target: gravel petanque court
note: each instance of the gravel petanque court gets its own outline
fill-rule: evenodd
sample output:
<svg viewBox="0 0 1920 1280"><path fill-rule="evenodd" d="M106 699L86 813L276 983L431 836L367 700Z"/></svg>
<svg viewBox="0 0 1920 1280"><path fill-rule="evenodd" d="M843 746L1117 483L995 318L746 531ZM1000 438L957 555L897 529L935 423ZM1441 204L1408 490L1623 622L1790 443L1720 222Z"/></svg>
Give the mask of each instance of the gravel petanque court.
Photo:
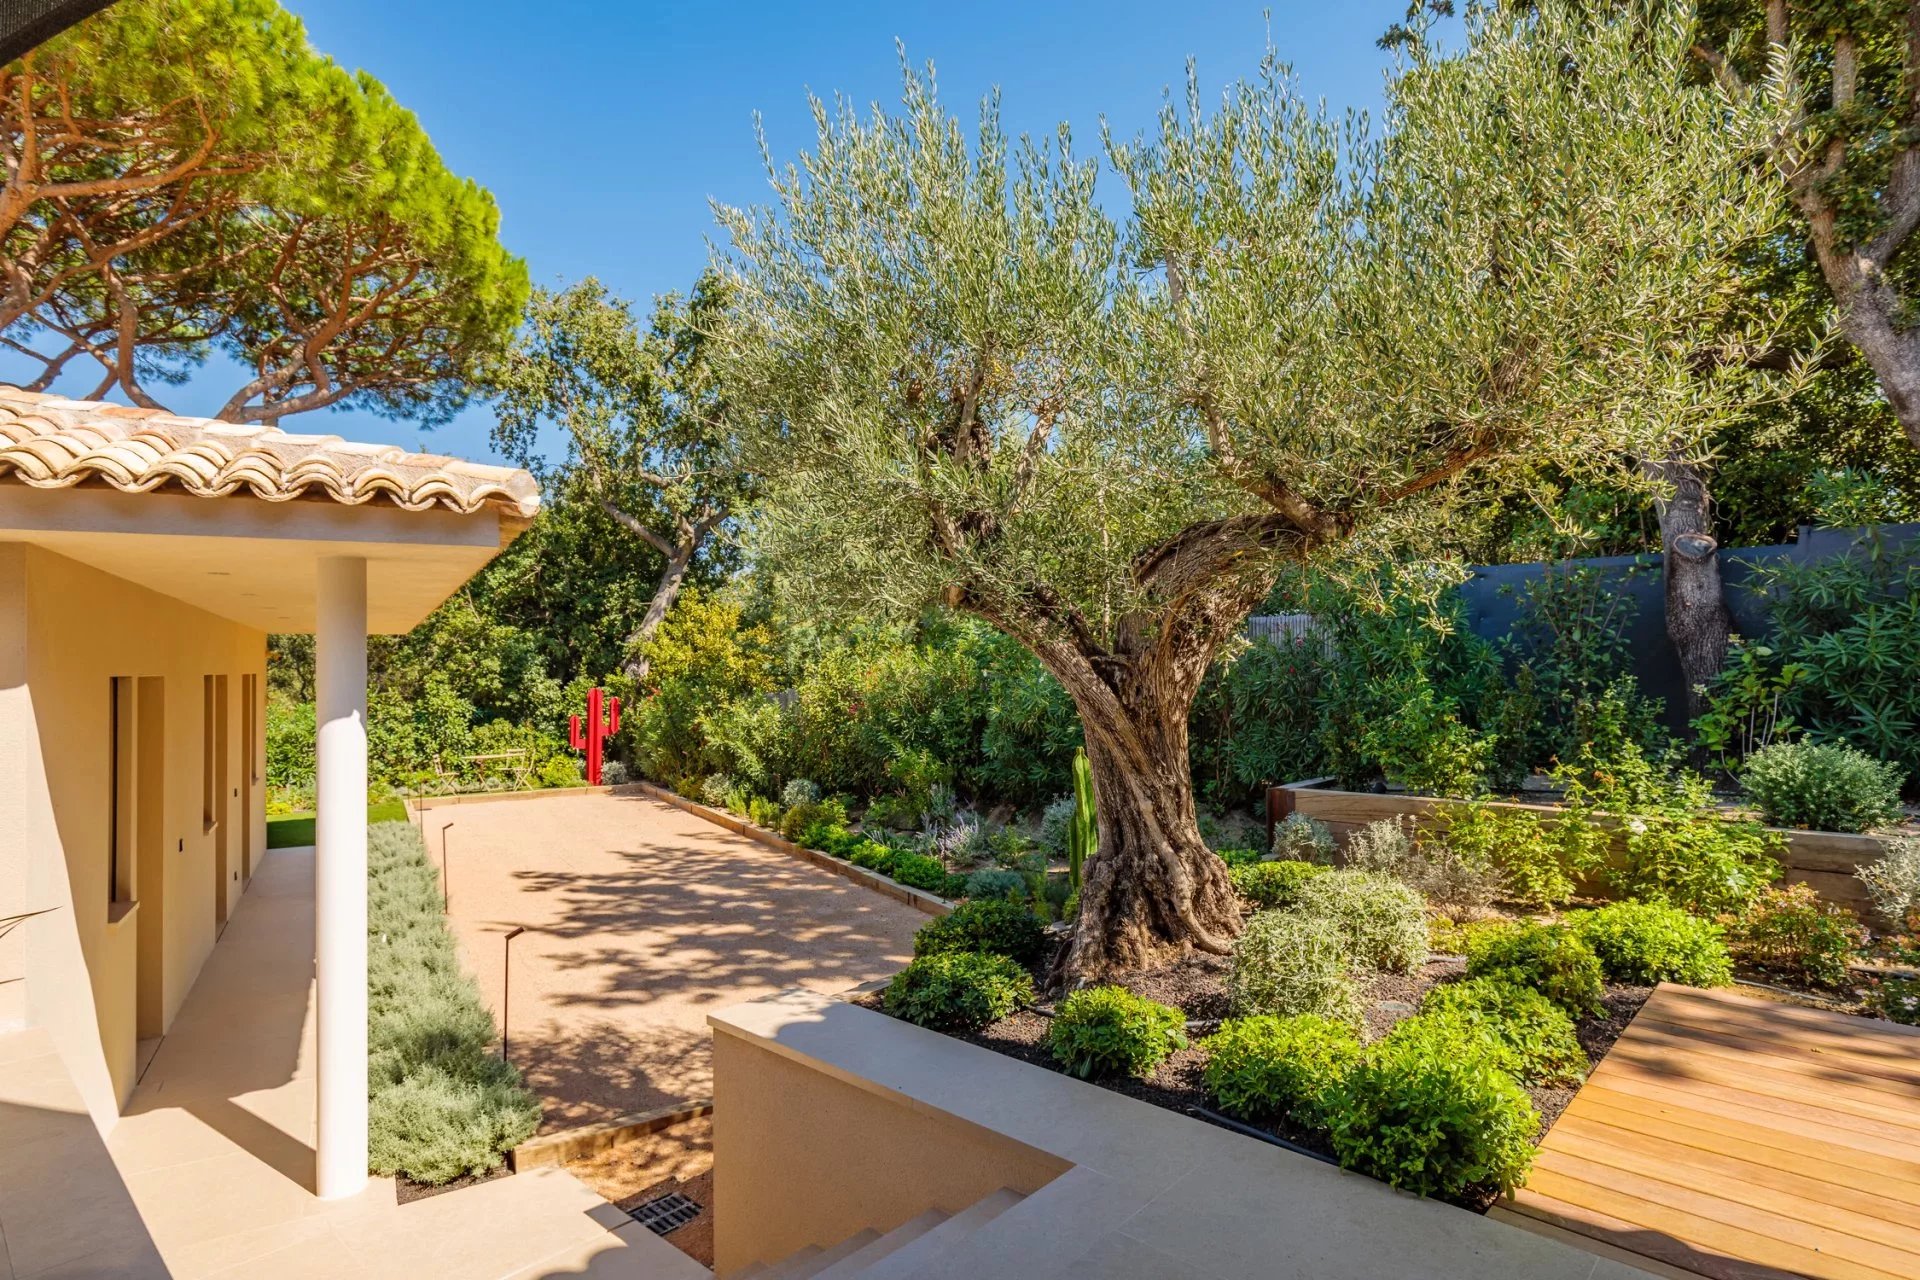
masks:
<svg viewBox="0 0 1920 1280"><path fill-rule="evenodd" d="M606 1122L634 1113L711 1095L708 1012L796 985L832 994L894 972L911 957L913 933L928 917L913 908L659 802L634 794L591 794L466 803L428 809L419 822L432 860L439 866L445 825L452 919L465 964L500 1018L505 937L517 925L527 930L511 942L509 1050L547 1109L542 1133Z"/></svg>

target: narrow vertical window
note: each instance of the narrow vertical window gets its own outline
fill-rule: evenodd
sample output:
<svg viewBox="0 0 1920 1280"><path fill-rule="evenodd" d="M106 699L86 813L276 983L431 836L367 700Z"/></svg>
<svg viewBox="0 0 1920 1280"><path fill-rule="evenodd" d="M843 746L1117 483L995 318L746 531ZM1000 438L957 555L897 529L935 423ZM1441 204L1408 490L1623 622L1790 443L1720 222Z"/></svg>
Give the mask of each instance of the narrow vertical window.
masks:
<svg viewBox="0 0 1920 1280"><path fill-rule="evenodd" d="M135 900L135 851L137 839L137 770L136 766L137 712L134 681L127 677L113 677L110 682L109 789L108 821L109 909L128 906Z"/></svg>

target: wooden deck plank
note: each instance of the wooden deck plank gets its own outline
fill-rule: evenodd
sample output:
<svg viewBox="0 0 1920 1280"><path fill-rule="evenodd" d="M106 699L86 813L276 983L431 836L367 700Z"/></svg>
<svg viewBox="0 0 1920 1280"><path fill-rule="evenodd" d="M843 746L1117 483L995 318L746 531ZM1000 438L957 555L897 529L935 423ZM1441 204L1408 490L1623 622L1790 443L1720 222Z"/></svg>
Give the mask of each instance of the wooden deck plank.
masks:
<svg viewBox="0 0 1920 1280"><path fill-rule="evenodd" d="M1508 1209L1662 1264L1721 1280L1800 1275L1826 1280L1885 1280L1920 1276L1920 1032L1736 994L1661 986L1609 1052L1544 1141L1532 1176Z"/></svg>
<svg viewBox="0 0 1920 1280"><path fill-rule="evenodd" d="M1616 1045L1607 1057L1607 1064L1632 1066L1659 1077L1719 1087L1768 1099L1848 1117L1849 1127L1907 1144L1910 1149L1920 1149L1920 1116L1911 1101L1901 1107L1899 1097L1856 1089L1834 1081L1815 1082L1799 1075L1774 1071L1758 1060L1744 1065L1702 1052L1696 1042L1648 1032Z"/></svg>
<svg viewBox="0 0 1920 1280"><path fill-rule="evenodd" d="M1717 1196L1755 1207L1776 1218L1855 1237L1901 1254L1903 1266L1912 1274L1920 1276L1920 1228L1913 1223L1910 1209L1862 1213L1855 1205L1837 1203L1831 1189L1805 1179L1807 1185L1796 1185L1790 1171L1767 1169L1736 1160L1714 1161L1698 1158L1709 1153L1692 1152L1692 1158L1673 1158L1672 1149L1648 1151L1666 1144L1637 1145L1623 1140L1634 1136L1611 1131L1596 1134L1577 1125L1556 1144L1552 1159L1570 1156L1593 1165L1604 1165L1636 1176L1688 1187L1712 1188ZM1763 1226L1755 1229L1765 1234L1774 1234Z"/></svg>
<svg viewBox="0 0 1920 1280"><path fill-rule="evenodd" d="M1920 1061L1909 1069L1869 1062L1856 1056L1844 1056L1764 1037L1756 1030L1731 1030L1686 1026L1662 1017L1634 1019L1639 1039L1655 1035L1688 1042L1700 1053L1764 1066L1771 1070L1876 1093L1889 1093L1910 1102L1920 1090Z"/></svg>
<svg viewBox="0 0 1920 1280"><path fill-rule="evenodd" d="M1854 1196L1877 1212L1894 1214L1893 1221L1912 1214L1913 1203L1920 1198L1920 1179L1902 1183L1846 1160L1847 1152L1837 1147L1819 1154L1820 1144L1809 1143L1800 1148L1775 1146L1731 1131L1682 1124L1669 1109L1660 1108L1661 1115L1618 1108L1585 1098L1580 1109L1569 1109L1557 1124L1643 1138L1672 1159L1684 1163L1696 1157L1727 1158L1764 1169L1782 1170L1790 1159L1793 1178L1828 1184L1843 1203ZM1751 1130L1751 1134L1766 1135L1764 1130Z"/></svg>

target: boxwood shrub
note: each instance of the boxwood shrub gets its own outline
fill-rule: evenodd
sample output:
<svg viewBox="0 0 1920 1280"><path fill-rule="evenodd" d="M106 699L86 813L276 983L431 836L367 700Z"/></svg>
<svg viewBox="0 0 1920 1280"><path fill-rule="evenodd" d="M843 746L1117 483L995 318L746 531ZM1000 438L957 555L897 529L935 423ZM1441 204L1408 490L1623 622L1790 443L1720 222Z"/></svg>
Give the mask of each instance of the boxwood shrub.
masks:
<svg viewBox="0 0 1920 1280"><path fill-rule="evenodd" d="M1005 956L1025 966L1038 960L1045 946L1045 932L1039 920L1024 903L1003 899L984 899L959 903L949 914L931 920L916 932L914 943L915 957L960 952L978 952Z"/></svg>
<svg viewBox="0 0 1920 1280"><path fill-rule="evenodd" d="M1228 876L1235 890L1244 898L1261 908L1292 907L1295 903L1299 889L1305 882L1326 872L1327 868L1312 863L1290 860L1275 860L1229 865Z"/></svg>
<svg viewBox="0 0 1920 1280"><path fill-rule="evenodd" d="M1033 1000L1034 990L1030 975L1016 963L1004 956L965 952L921 955L895 976L884 993L883 1006L894 1017L942 1031L975 1031L1013 1012L1018 1007Z"/></svg>
<svg viewBox="0 0 1920 1280"><path fill-rule="evenodd" d="M890 875L900 883L934 893L944 893L947 889L948 871L937 859L926 855L910 852L897 852Z"/></svg>
<svg viewBox="0 0 1920 1280"><path fill-rule="evenodd" d="M1480 1188L1495 1187L1505 1193L1523 1181L1532 1161L1539 1118L1523 1088L1499 1065L1480 1034L1445 1021L1415 1017L1367 1049L1326 1099L1327 1124L1332 1147L1341 1165L1416 1194L1459 1198Z"/></svg>
<svg viewBox="0 0 1920 1280"><path fill-rule="evenodd" d="M1603 1010L1604 983L1602 966L1592 950L1568 926L1524 922L1511 927L1477 933L1469 939L1466 964L1469 977L1495 977L1536 990L1577 1018Z"/></svg>
<svg viewBox="0 0 1920 1280"><path fill-rule="evenodd" d="M1048 1047L1065 1071L1085 1079L1122 1075L1146 1077L1172 1052L1187 1047L1184 1015L1179 1009L1139 996L1117 985L1078 990L1061 1002L1048 1028Z"/></svg>
<svg viewBox="0 0 1920 1280"><path fill-rule="evenodd" d="M368 837L369 1152L372 1171L432 1184L498 1168L508 1150L531 1137L540 1122L541 1104L522 1084L519 1072L494 1052L499 1033L473 979L463 971L444 917L439 883L418 832L407 822L373 824Z"/></svg>
<svg viewBox="0 0 1920 1280"><path fill-rule="evenodd" d="M1646 985L1668 981L1703 987L1722 986L1732 982L1731 963L1721 926L1663 903L1621 902L1569 916L1569 923L1579 937L1595 952L1607 977L1613 981Z"/></svg>
<svg viewBox="0 0 1920 1280"><path fill-rule="evenodd" d="M1391 876L1351 869L1330 871L1304 880L1295 891L1295 910L1335 922L1347 939L1350 953L1357 962L1380 969L1405 973L1425 963L1431 951L1424 899L1412 888Z"/></svg>
<svg viewBox="0 0 1920 1280"><path fill-rule="evenodd" d="M1353 960L1348 938L1338 924L1325 918L1288 911L1265 911L1252 916L1234 948L1228 986L1231 1006L1236 1015L1269 1014L1279 1016L1314 1014L1357 1026L1361 1015L1358 991L1350 972Z"/></svg>
<svg viewBox="0 0 1920 1280"><path fill-rule="evenodd" d="M1456 1023L1464 1032L1479 1031L1487 1037L1499 1065L1527 1083L1570 1086L1583 1080L1590 1063L1577 1038L1575 1024L1566 1012L1534 989L1495 978L1478 978L1437 986L1427 994L1420 1017L1433 1021Z"/></svg>
<svg viewBox="0 0 1920 1280"><path fill-rule="evenodd" d="M1310 1129L1324 1126L1326 1099L1363 1052L1353 1025L1309 1013L1288 1018L1265 1015L1228 1019L1202 1046L1208 1054L1202 1077L1209 1091L1225 1112L1257 1123L1285 1118Z"/></svg>

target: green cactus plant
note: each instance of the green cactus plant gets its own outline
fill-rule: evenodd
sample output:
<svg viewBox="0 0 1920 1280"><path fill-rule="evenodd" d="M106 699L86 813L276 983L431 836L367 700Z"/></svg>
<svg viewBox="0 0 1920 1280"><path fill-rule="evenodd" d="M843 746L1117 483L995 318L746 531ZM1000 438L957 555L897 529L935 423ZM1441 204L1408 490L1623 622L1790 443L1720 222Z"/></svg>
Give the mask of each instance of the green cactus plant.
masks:
<svg viewBox="0 0 1920 1280"><path fill-rule="evenodd" d="M1090 764L1084 748L1077 748L1072 767L1074 798L1074 814L1068 830L1069 886L1075 895L1080 891L1085 862L1095 853L1097 846L1097 832L1095 798Z"/></svg>

